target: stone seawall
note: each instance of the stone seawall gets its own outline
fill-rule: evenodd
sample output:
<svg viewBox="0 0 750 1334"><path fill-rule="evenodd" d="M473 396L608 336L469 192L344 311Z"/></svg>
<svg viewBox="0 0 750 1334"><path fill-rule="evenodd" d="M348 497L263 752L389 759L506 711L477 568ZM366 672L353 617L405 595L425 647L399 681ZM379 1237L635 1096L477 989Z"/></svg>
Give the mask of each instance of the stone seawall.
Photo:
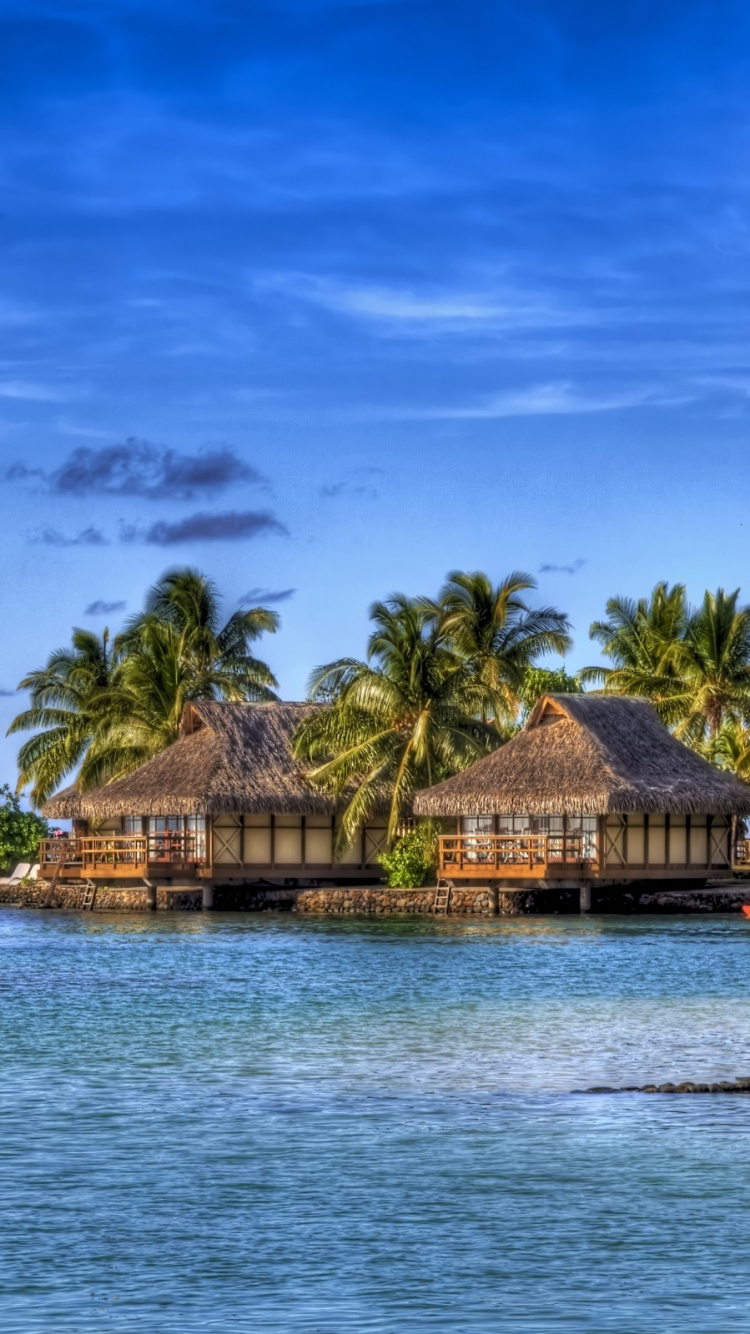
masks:
<svg viewBox="0 0 750 1334"><path fill-rule="evenodd" d="M294 887L216 886L214 893L214 911L288 911L302 914L427 915L434 913L435 888L413 889L393 889L382 886L359 886L314 888ZM454 890L451 900L451 915L493 916L496 912L494 892L486 887Z"/></svg>
<svg viewBox="0 0 750 1334"><path fill-rule="evenodd" d="M299 892L293 911L301 913L388 915L426 915L434 913L435 888L427 888L419 890L375 887L371 888L346 888L310 889ZM451 897L450 915L491 916L495 914L495 895L492 890L485 889L455 889Z"/></svg>
<svg viewBox="0 0 750 1334"><path fill-rule="evenodd" d="M74 884L54 886L51 902L47 905L48 883L36 882L28 885L0 886L0 905L40 908L46 907L69 910L81 910L86 903L87 886ZM97 887L93 907L95 911L148 912L153 910L152 897L147 888L117 888L109 886ZM201 910L202 890L176 890L161 888L156 892L156 909L170 911Z"/></svg>
<svg viewBox="0 0 750 1334"><path fill-rule="evenodd" d="M250 885L215 885L213 909L219 912L292 912L303 914L356 915L433 915L435 911L435 888L393 889L383 886L313 887ZM750 884L725 884L689 892L661 890L656 886L615 891L611 887L593 891L591 911L595 914L676 914L739 913L742 904L750 902ZM534 915L579 914L578 890L526 890L520 893L480 886L456 887L452 892L448 916L508 917ZM152 892L144 886L99 886L92 907L98 911L136 912L161 911L200 911L203 904L201 887L158 887L154 906ZM0 886L0 905L78 910L91 906L85 884L56 885L48 905L48 884L37 882L28 885Z"/></svg>

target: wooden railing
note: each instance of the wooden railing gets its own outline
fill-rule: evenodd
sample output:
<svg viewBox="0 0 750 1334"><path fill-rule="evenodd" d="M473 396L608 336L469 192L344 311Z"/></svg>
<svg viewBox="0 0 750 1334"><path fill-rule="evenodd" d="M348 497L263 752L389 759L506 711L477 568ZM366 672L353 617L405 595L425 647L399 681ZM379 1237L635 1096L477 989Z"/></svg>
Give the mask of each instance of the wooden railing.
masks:
<svg viewBox="0 0 750 1334"><path fill-rule="evenodd" d="M532 876L540 878L558 873L565 868L581 871L595 866L599 860L596 834L567 834L492 835L488 834L446 835L439 838L439 873L476 877L483 875Z"/></svg>
<svg viewBox="0 0 750 1334"><path fill-rule="evenodd" d="M203 833L170 832L150 835L78 836L45 840L40 845L39 861L41 877L49 878L57 871L57 877L87 876L94 875L142 877L147 874L149 867L154 868L166 864L179 864L183 866L205 862L205 842Z"/></svg>
<svg viewBox="0 0 750 1334"><path fill-rule="evenodd" d="M49 877L57 871L58 876L67 876L78 874L84 877L96 873L142 875L146 873L148 839L144 836L108 837L78 836L69 838L56 838L43 841L40 846L40 876Z"/></svg>

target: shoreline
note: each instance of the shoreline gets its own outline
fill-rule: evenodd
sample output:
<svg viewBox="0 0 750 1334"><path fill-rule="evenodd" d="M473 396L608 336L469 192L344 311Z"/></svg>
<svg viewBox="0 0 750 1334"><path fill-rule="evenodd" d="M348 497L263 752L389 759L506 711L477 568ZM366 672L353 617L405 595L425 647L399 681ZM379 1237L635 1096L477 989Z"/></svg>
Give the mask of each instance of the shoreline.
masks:
<svg viewBox="0 0 750 1334"><path fill-rule="evenodd" d="M117 912L185 911L282 912L311 915L472 917L476 918L577 915L580 911L577 890L536 890L514 891L484 887L455 887L447 914L435 905L436 888L396 889L385 886L303 887L299 886L215 885L210 908L204 906L201 886L159 886L154 893L145 886L118 887L97 886L92 904L87 886L72 884L55 886L50 904L46 902L50 890L47 881L26 885L0 886L0 907ZM739 914L743 904L750 901L750 884L724 882L698 890L658 890L653 886L601 891L593 895L591 913L609 915Z"/></svg>

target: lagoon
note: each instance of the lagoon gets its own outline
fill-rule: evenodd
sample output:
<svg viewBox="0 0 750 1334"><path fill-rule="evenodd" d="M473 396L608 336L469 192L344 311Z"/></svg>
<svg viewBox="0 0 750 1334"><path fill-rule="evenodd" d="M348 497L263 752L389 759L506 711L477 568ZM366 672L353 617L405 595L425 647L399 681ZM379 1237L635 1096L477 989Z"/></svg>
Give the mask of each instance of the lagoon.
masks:
<svg viewBox="0 0 750 1334"><path fill-rule="evenodd" d="M590 1085L750 1075L750 926L737 917L432 920L297 918L290 915L41 913L0 911L0 1326L6 1334L260 1330L272 1334L534 1332L738 1331L750 1326L750 1097L588 1095L572 1091Z"/></svg>

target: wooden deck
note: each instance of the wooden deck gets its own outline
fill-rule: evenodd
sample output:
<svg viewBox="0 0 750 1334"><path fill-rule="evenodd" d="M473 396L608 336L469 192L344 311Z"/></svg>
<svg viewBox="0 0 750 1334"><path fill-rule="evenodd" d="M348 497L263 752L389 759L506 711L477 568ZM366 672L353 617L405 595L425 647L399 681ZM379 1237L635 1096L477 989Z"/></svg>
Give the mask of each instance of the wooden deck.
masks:
<svg viewBox="0 0 750 1334"><path fill-rule="evenodd" d="M195 836L178 833L152 835L98 836L78 836L45 840L40 845L39 861L41 878L61 881L83 879L145 879L169 871L195 875L198 868L203 865L202 848L197 845Z"/></svg>
<svg viewBox="0 0 750 1334"><path fill-rule="evenodd" d="M439 838L438 873L440 877L474 880L488 879L520 882L573 880L594 881L650 880L663 881L704 878L724 873L750 873L750 839L735 839L731 851L707 846L708 861L646 863L631 861L605 839L603 857L600 852L600 835L592 832L587 834L525 835L500 835L479 833L446 835Z"/></svg>
<svg viewBox="0 0 750 1334"><path fill-rule="evenodd" d="M511 835L470 834L441 836L439 840L439 872L441 876L456 876L467 879L505 878L526 880L575 879L599 873L597 841L593 835L571 834L549 835L545 834Z"/></svg>

